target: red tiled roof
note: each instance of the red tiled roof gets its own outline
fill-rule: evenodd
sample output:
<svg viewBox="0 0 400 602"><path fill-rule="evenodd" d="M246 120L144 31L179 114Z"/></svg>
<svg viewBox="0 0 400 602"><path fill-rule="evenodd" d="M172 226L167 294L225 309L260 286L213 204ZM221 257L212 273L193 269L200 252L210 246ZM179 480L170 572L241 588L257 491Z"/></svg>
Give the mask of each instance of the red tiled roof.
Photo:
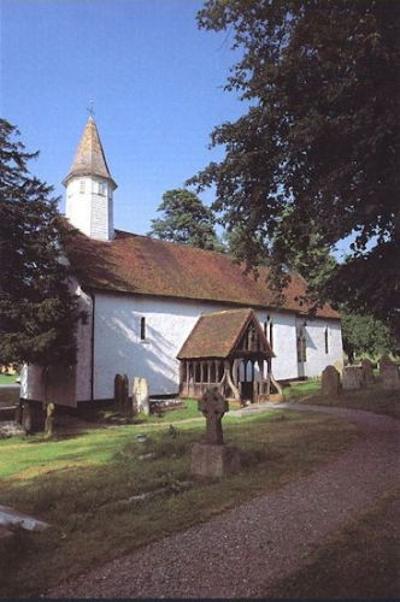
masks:
<svg viewBox="0 0 400 602"><path fill-rule="evenodd" d="M186 340L177 356L178 359L217 358L226 358L234 351L239 340L249 323L253 320L258 328L260 336L264 343L266 348L265 355L269 357L273 355L268 342L265 338L254 312L250 308L242 309L228 310L210 313L200 316L193 329Z"/></svg>
<svg viewBox="0 0 400 602"><path fill-rule="evenodd" d="M258 279L251 273L246 273L242 266L234 262L226 255L180 244L166 242L148 237L116 230L115 239L109 242L98 241L78 233L66 250L72 265L81 283L90 288L106 291L220 302L249 307L275 308L306 314L310 308L301 304L298 298L305 293L306 283L299 275L293 275L288 286L284 291L285 299L283 306L278 306L266 282L268 271L265 267L260 269ZM339 314L328 305L315 311L317 317L340 319Z"/></svg>

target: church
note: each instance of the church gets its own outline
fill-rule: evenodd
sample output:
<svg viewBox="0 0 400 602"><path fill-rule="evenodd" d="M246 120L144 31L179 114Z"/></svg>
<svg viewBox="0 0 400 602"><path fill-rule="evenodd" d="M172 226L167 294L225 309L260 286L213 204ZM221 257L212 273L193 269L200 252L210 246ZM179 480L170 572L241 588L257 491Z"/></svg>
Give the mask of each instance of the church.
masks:
<svg viewBox="0 0 400 602"><path fill-rule="evenodd" d="M272 383L279 389L279 381L318 376L327 365L342 361L342 345L340 315L327 304L312 315L300 300L307 283L294 273L284 293L284 305L277 306L266 282L267 270L261 268L258 279L224 254L159 240L114 228L114 196L117 185L110 172L95 120L91 115L86 124L70 169L63 182L66 190L66 218L78 232L72 248L65 249L65 260L71 263L76 277L71 284L85 315L77 327L77 364L68 368L51 369L44 386L43 368L33 365L25 366L21 383L21 399L34 402L49 401L62 405L76 407L82 404L112 400L115 374L127 374L130 384L135 376L147 379L151 397L179 395L198 397L207 386L216 385L229 397L241 400L256 401L268 397Z"/></svg>

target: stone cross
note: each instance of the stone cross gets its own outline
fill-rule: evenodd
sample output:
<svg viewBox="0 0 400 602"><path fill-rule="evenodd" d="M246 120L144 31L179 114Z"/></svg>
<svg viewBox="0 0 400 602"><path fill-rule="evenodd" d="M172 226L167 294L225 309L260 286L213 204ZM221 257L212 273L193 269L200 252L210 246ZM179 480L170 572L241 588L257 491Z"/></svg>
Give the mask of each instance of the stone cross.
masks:
<svg viewBox="0 0 400 602"><path fill-rule="evenodd" d="M208 444L217 445L223 445L222 417L229 408L228 402L224 398L218 391L217 387L213 387L206 390L202 397L198 402L198 409L202 412L206 419L206 440Z"/></svg>

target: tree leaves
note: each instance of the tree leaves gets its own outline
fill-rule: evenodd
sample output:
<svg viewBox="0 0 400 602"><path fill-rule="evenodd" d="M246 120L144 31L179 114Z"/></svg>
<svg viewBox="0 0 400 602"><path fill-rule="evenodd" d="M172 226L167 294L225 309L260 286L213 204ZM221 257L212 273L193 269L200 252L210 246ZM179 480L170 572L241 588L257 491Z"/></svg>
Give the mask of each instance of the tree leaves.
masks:
<svg viewBox="0 0 400 602"><path fill-rule="evenodd" d="M164 217L152 220L152 230L148 233L160 239L190 245L204 249L221 251L223 248L215 233L214 226L215 221L213 213L208 207L204 206L199 198L193 193L184 189L176 189L165 192L158 210L164 213Z"/></svg>
<svg viewBox="0 0 400 602"><path fill-rule="evenodd" d="M19 134L16 128L4 120L0 120L0 351L0 364L11 364L29 362L47 366L53 364L72 364L75 360L75 344L74 333L79 314L76 300L69 287L70 270L60 256L64 241L73 234L66 230L62 219L57 210L57 201L51 197L52 188L30 174L27 165L29 161L36 157L38 153L27 153L23 144L14 138Z"/></svg>
<svg viewBox="0 0 400 602"><path fill-rule="evenodd" d="M313 0L251 0L208 0L198 15L199 27L211 30L229 30L233 37L232 47L242 49L241 59L232 67L226 89L239 91L250 104L248 111L235 122L228 122L216 127L211 136L212 145L225 145L225 158L219 163L212 163L188 182L200 190L208 186L216 186L216 199L213 206L228 229L238 228L245 239L261 240L269 263L278 272L284 267L295 268L297 255L314 254L319 244L322 254L330 253L337 242L350 235L354 237L353 250L347 261L347 267L360 256L372 265L381 248L387 257L386 244L400 245L400 172L398 160L400 143L400 4L384 0L364 2ZM400 268L380 285L380 299L358 296L358 301L385 319L382 297L390 297L396 308L400 308L397 284L400 279ZM339 267L331 273L333 283L346 278L350 271ZM254 265L259 261L259 251L248 245L247 261ZM376 274L365 268L362 277L372 282ZM313 240L299 231L308 224ZM335 300L335 287L331 286L328 294ZM321 290L321 299L327 296L327 291Z"/></svg>

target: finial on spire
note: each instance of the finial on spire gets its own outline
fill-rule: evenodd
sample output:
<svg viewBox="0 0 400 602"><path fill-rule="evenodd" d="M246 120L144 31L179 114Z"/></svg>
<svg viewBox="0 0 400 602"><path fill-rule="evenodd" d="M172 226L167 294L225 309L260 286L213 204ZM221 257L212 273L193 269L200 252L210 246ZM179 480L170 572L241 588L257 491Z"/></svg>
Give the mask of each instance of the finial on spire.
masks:
<svg viewBox="0 0 400 602"><path fill-rule="evenodd" d="M89 102L89 106L87 108L88 114L89 112L90 117L94 118L95 111L94 110L94 101L92 98Z"/></svg>

